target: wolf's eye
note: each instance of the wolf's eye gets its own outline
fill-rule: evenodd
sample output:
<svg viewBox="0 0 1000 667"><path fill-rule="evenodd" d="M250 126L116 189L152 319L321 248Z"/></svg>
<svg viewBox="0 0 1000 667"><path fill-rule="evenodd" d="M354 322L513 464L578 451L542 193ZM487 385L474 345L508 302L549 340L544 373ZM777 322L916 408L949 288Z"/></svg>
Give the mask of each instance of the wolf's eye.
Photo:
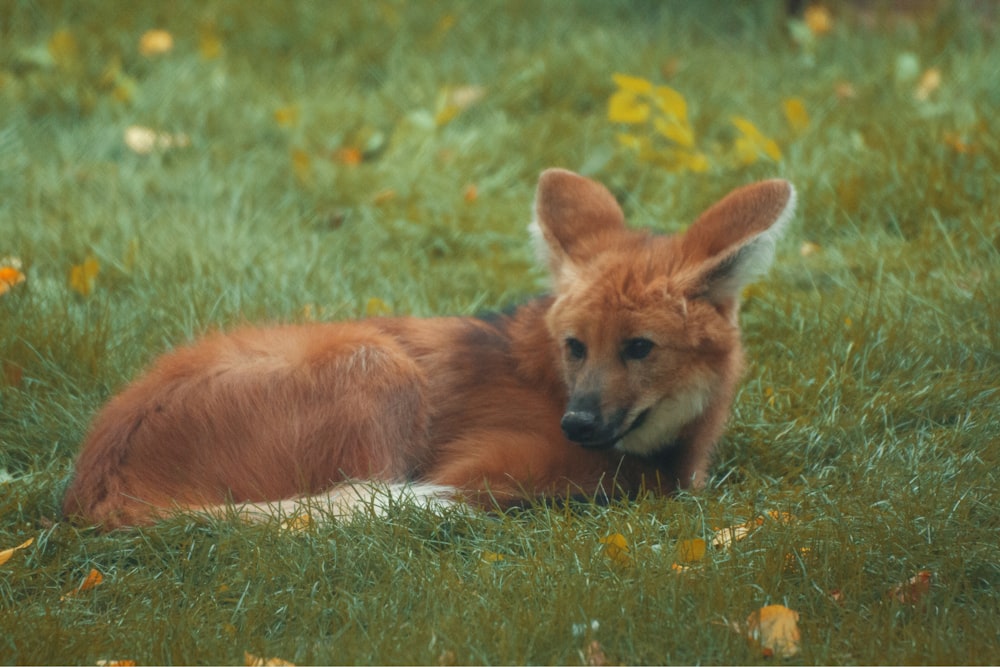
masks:
<svg viewBox="0 0 1000 667"><path fill-rule="evenodd" d="M585 358L587 353L586 345L581 341L572 337L565 338L565 344L568 355L575 360L581 360Z"/></svg>
<svg viewBox="0 0 1000 667"><path fill-rule="evenodd" d="M655 344L651 340L644 338L633 338L628 340L624 344L622 354L624 359L629 360L639 360L645 358L651 351Z"/></svg>

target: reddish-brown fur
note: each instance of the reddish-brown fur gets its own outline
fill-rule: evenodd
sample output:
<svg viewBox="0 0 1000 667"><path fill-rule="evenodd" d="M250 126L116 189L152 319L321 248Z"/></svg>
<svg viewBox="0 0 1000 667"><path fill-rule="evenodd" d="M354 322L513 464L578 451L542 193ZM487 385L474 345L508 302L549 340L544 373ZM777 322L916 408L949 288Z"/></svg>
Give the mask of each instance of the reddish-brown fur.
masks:
<svg viewBox="0 0 1000 667"><path fill-rule="evenodd" d="M174 508L276 500L321 493L346 480L420 481L455 487L459 495L476 504L508 504L539 496L634 492L644 485L666 491L703 483L713 447L721 434L743 363L737 321L739 288L769 262L777 227L789 217L795 193L787 183L774 180L739 190L705 213L684 235L667 237L626 229L618 204L602 186L564 170L548 170L540 179L535 217L554 282L554 293L495 318L392 318L343 323L249 329L214 335L165 356L101 410L83 447L63 505L65 513L107 528L151 522ZM569 405L584 404L616 448L588 448L568 440L561 425ZM648 356L633 359L622 347L638 337L650 341ZM583 360L566 351L569 337L587 346Z"/></svg>

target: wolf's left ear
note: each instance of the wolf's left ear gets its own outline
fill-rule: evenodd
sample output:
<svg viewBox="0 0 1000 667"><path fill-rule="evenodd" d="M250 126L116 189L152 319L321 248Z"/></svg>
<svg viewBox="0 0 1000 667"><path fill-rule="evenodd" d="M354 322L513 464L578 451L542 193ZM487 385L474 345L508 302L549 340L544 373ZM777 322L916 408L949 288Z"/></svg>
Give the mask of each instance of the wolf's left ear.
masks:
<svg viewBox="0 0 1000 667"><path fill-rule="evenodd" d="M756 279L768 269L774 257L776 243L794 212L796 197L795 189L788 181L776 179L757 183L735 190L703 213L681 238L681 252L685 265L694 269L697 277L694 296L705 298L734 318L740 293L745 285Z"/></svg>
<svg viewBox="0 0 1000 667"><path fill-rule="evenodd" d="M602 240L624 228L624 215L613 195L601 184L569 171L560 169L548 169L542 173L539 179L534 209L534 217L530 227L539 257L547 264L554 277L568 277L574 264L581 264L607 246Z"/></svg>

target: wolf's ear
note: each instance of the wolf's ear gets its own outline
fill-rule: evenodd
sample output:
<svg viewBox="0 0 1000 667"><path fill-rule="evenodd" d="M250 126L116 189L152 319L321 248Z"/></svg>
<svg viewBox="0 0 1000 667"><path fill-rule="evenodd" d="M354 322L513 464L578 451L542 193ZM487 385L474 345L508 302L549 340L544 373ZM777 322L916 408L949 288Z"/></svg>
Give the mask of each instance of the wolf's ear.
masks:
<svg viewBox="0 0 1000 667"><path fill-rule="evenodd" d="M697 276L691 296L706 298L734 319L742 288L763 274L769 267L773 259L777 240L793 215L796 201L796 193L791 183L783 180L769 180L746 186L732 192L702 214L681 238L681 252L684 264L695 270Z"/></svg>
<svg viewBox="0 0 1000 667"><path fill-rule="evenodd" d="M624 215L613 195L601 184L566 170L550 169L542 173L539 180L534 208L534 218L530 227L540 259L547 264L552 274L557 278L572 270L573 263L582 263L597 253L602 246L600 238L615 233L624 227Z"/></svg>

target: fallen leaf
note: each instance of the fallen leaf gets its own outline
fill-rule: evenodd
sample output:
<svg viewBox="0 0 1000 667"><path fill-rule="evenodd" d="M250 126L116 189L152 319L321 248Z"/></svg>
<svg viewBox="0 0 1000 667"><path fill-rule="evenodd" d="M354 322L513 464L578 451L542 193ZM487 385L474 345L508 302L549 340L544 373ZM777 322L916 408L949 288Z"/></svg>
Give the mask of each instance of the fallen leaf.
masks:
<svg viewBox="0 0 1000 667"><path fill-rule="evenodd" d="M833 30L833 18L828 8L821 4L813 4L806 8L803 14L803 21L814 36L819 36L827 34Z"/></svg>
<svg viewBox="0 0 1000 667"><path fill-rule="evenodd" d="M748 119L738 116L733 116L730 121L741 133L734 143L734 151L737 162L741 165L749 165L754 163L763 155L776 162L782 160L782 154L776 142L766 136Z"/></svg>
<svg viewBox="0 0 1000 667"><path fill-rule="evenodd" d="M103 660L97 660L96 663L97 667L135 667L137 663L133 660L126 659L126 660L105 659Z"/></svg>
<svg viewBox="0 0 1000 667"><path fill-rule="evenodd" d="M463 198L466 203L471 203L475 202L478 198L478 187L474 184L468 184L463 193Z"/></svg>
<svg viewBox="0 0 1000 667"><path fill-rule="evenodd" d="M587 646L584 653L585 660L585 664L594 667L603 667L610 663L600 644L597 640L592 640Z"/></svg>
<svg viewBox="0 0 1000 667"><path fill-rule="evenodd" d="M81 582L78 587L60 597L60 599L64 600L94 588L98 586L102 583L104 578L101 572L94 568L92 568L85 578Z"/></svg>
<svg viewBox="0 0 1000 667"><path fill-rule="evenodd" d="M348 166L355 166L361 164L364 158L363 152L360 148L352 146L346 146L335 151L333 157L335 161Z"/></svg>
<svg viewBox="0 0 1000 667"><path fill-rule="evenodd" d="M814 242L808 241L804 241L800 247L799 252L800 256L805 257L809 257L816 254L820 252L821 248L819 245Z"/></svg>
<svg viewBox="0 0 1000 667"><path fill-rule="evenodd" d="M365 308L365 313L366 317L375 317L389 315L392 313L391 307L384 301L376 297L372 297L368 299Z"/></svg>
<svg viewBox="0 0 1000 667"><path fill-rule="evenodd" d="M712 541L713 548L723 549L731 547L734 543L742 540L749 536L751 532L751 525L742 524L714 530ZM754 523L752 527L757 527Z"/></svg>
<svg viewBox="0 0 1000 667"><path fill-rule="evenodd" d="M704 556L706 552L706 541L703 539L686 539L678 542L677 549L677 559L682 563L688 563L700 561Z"/></svg>
<svg viewBox="0 0 1000 667"><path fill-rule="evenodd" d="M440 127L450 122L461 113L478 102L485 97L486 87L475 85L464 85L451 88L445 88L438 95L437 107L434 117L435 124Z"/></svg>
<svg viewBox="0 0 1000 667"><path fill-rule="evenodd" d="M61 29L54 32L48 41L47 46L48 51L55 63L62 68L66 68L76 64L79 60L79 46L75 37L71 31L67 29Z"/></svg>
<svg viewBox="0 0 1000 667"><path fill-rule="evenodd" d="M156 150L186 147L190 145L190 138L184 133L171 134L157 131L147 127L133 125L125 129L124 136L124 141L127 147L137 154L144 155L149 154Z"/></svg>
<svg viewBox="0 0 1000 667"><path fill-rule="evenodd" d="M161 55L169 52L173 49L174 43L172 34L166 30L160 29L152 29L147 31L140 37L139 46L139 53L144 56L152 56Z"/></svg>
<svg viewBox="0 0 1000 667"><path fill-rule="evenodd" d="M89 255L86 260L81 264L72 266L70 271L68 281L70 288L83 296L89 296L93 290L95 284L96 278L100 271L100 266L96 259Z"/></svg>
<svg viewBox="0 0 1000 667"><path fill-rule="evenodd" d="M799 653L800 633L797 624L799 613L781 605L776 604L766 606L749 614L745 624L747 638L754 644L760 646L763 656L768 657L777 656L781 658L788 658L793 657Z"/></svg>
<svg viewBox="0 0 1000 667"><path fill-rule="evenodd" d="M273 117L277 125L281 127L292 127L298 123L299 115L298 107L293 105L294 106L287 106L276 109L273 114Z"/></svg>
<svg viewBox="0 0 1000 667"><path fill-rule="evenodd" d="M25 282L26 278L25 274L21 270L22 264L19 258L15 257L6 257L0 260L0 295L5 294L18 284Z"/></svg>
<svg viewBox="0 0 1000 667"><path fill-rule="evenodd" d="M888 595L900 603L910 605L916 605L929 592L933 576L932 572L928 570L921 570L906 581L892 587L889 591Z"/></svg>
<svg viewBox="0 0 1000 667"><path fill-rule="evenodd" d="M314 525L314 521L309 513L301 513L282 522L281 529L291 532L300 532L308 530Z"/></svg>
<svg viewBox="0 0 1000 667"><path fill-rule="evenodd" d="M620 565L625 566L632 566L632 559L626 538L621 533L616 533L600 539L599 542L604 545L604 553L607 558Z"/></svg>
<svg viewBox="0 0 1000 667"><path fill-rule="evenodd" d="M841 100L846 100L855 99L857 96L857 91L854 85L850 82L845 80L846 81L839 81L834 88L834 93L837 98Z"/></svg>
<svg viewBox="0 0 1000 667"><path fill-rule="evenodd" d="M502 554L490 551L482 551L481 557L481 561L489 563L499 562L505 560L506 557Z"/></svg>
<svg viewBox="0 0 1000 667"><path fill-rule="evenodd" d="M17 546L0 551L0 565L2 565L9 561L17 551L25 549L34 543L34 536L21 544Z"/></svg>
<svg viewBox="0 0 1000 667"><path fill-rule="evenodd" d="M202 27L199 31L199 37L198 48L200 56L205 60L211 60L217 58L221 55L223 47L222 41L217 32L214 26L209 25Z"/></svg>
<svg viewBox="0 0 1000 667"><path fill-rule="evenodd" d="M267 658L257 656L248 652L244 652L244 664L248 667L295 667L295 664L280 658L273 657Z"/></svg>
<svg viewBox="0 0 1000 667"><path fill-rule="evenodd" d="M917 100L924 101L928 100L932 94L936 92L940 87L942 82L942 75L939 68L933 67L926 70L921 77L915 90L914 95Z"/></svg>
<svg viewBox="0 0 1000 667"><path fill-rule="evenodd" d="M800 134L806 130L811 122L803 100L797 97L787 98L782 102L783 111L786 119L793 132Z"/></svg>
<svg viewBox="0 0 1000 667"><path fill-rule="evenodd" d="M830 589L829 594L830 598L837 604L843 605L845 600L845 596L840 588Z"/></svg>
<svg viewBox="0 0 1000 667"><path fill-rule="evenodd" d="M309 185L312 181L312 161L310 156L305 150L295 148L291 150L292 171L297 181L303 185Z"/></svg>

